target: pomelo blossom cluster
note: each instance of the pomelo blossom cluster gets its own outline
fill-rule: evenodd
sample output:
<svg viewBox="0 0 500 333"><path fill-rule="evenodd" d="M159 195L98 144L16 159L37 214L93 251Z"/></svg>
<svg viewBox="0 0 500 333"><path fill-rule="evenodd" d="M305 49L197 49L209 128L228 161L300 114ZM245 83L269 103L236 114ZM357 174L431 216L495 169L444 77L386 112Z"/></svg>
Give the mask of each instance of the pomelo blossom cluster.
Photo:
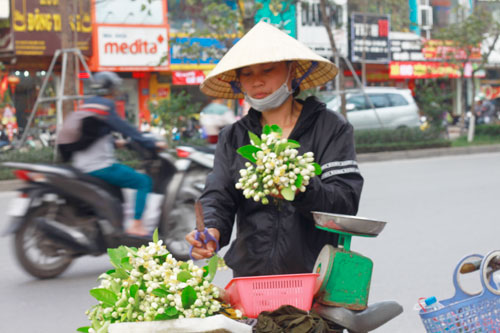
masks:
<svg viewBox="0 0 500 333"><path fill-rule="evenodd" d="M100 302L85 313L92 323L91 327L82 327L78 331L87 332L107 332L107 328L111 323L120 322L135 322L184 318L202 318L216 314L221 308L221 304L217 299L219 295L219 289L211 283L217 269L223 260L216 255L210 259L208 266L201 268L195 265L192 260L186 262L178 261L170 254L155 232L154 241L138 249L124 246L114 249L108 249L110 260L115 268L101 275L99 288L91 289L90 294Z"/></svg>
<svg viewBox="0 0 500 333"><path fill-rule="evenodd" d="M321 174L321 168L318 164L314 162L314 155L311 151L299 156L297 148L301 147L297 141L281 138L282 134L282 130L279 126L275 125L270 126L266 125L260 138L252 132L249 132L251 144L239 148L237 152L250 161L245 163L246 169L240 169L240 178L235 186L238 189L242 190L245 198L250 199L267 204L269 203L268 194L277 197L282 196L285 200L293 201L297 192L304 192L311 178L317 175Z"/></svg>

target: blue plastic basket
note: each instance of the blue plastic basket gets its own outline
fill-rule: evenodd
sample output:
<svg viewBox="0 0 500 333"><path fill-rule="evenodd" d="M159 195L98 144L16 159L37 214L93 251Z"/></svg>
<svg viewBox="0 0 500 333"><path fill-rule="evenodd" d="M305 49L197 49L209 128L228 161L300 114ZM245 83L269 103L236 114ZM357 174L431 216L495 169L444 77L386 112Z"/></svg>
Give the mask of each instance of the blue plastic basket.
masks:
<svg viewBox="0 0 500 333"><path fill-rule="evenodd" d="M455 293L454 297L440 301L444 308L437 310L427 312L420 310L419 314L424 326L428 333L440 333L455 332L466 333L470 332L479 333L500 333L500 292L499 288L492 285L492 274L489 281L487 280L486 271L489 261L493 258L500 255L500 251L492 251L484 257L476 254L467 256L460 261L455 269L453 277L453 281L455 288ZM464 292L457 280L460 268L466 260L473 257L482 258L480 269L481 282L483 289L480 293L473 295Z"/></svg>

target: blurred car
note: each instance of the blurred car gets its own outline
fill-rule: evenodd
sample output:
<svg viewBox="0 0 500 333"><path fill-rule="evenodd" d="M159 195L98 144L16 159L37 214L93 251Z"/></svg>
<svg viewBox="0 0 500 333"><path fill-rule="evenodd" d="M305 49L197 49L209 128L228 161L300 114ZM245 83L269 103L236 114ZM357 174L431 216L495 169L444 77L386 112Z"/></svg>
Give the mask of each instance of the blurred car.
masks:
<svg viewBox="0 0 500 333"><path fill-rule="evenodd" d="M375 108L375 111L371 106L366 97L360 89L346 91L346 104L347 118L356 130L365 129L393 129L406 127L410 128L417 127L421 125L418 107L409 89L401 89L389 87L366 87L364 90ZM322 98L329 109L340 113L340 96L336 95L329 95Z"/></svg>

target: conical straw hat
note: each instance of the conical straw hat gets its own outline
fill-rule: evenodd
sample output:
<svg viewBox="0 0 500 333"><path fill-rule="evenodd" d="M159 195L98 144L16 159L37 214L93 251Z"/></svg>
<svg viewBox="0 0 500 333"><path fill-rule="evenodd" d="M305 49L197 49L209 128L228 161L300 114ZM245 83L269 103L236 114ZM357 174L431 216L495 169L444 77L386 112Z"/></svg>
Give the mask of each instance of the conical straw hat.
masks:
<svg viewBox="0 0 500 333"><path fill-rule="evenodd" d="M337 67L330 61L318 55L297 40L271 25L262 21L257 24L246 34L229 50L205 79L200 88L204 94L215 97L229 99L239 99L245 96L239 91L234 91L231 84L236 85L238 80L235 69L251 65L270 62L291 61L297 61L295 78L302 78L309 69L310 73L299 83L302 90L321 85L333 79L338 71Z"/></svg>

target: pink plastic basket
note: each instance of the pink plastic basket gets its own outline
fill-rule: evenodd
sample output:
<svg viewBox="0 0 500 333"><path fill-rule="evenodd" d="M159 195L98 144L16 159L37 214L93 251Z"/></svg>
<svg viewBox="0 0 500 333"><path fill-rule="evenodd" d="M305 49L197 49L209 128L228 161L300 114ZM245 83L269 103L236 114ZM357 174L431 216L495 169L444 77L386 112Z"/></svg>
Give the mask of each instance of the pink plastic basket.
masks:
<svg viewBox="0 0 500 333"><path fill-rule="evenodd" d="M233 307L242 311L247 316L251 318L255 318L263 311L273 311L283 305L290 305L309 312L311 308L317 277L320 275L316 273L308 273L306 274L274 275L264 276L233 278L225 288L226 291L229 296L230 303Z"/></svg>

